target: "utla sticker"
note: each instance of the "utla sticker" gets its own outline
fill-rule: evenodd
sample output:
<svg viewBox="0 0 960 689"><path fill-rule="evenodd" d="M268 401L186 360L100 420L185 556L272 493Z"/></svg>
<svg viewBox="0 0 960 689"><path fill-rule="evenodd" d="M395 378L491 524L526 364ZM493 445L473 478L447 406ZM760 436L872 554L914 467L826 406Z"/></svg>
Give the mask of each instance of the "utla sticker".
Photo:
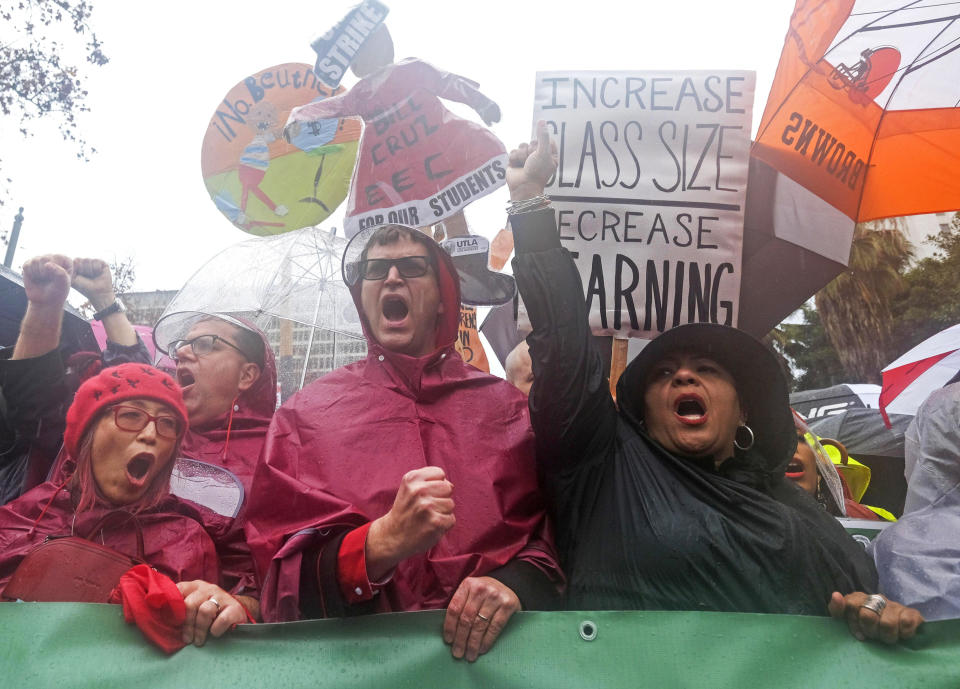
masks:
<svg viewBox="0 0 960 689"><path fill-rule="evenodd" d="M489 241L485 238L481 236L467 236L454 238L443 241L441 245L448 254L453 257L480 254L487 254L489 251Z"/></svg>

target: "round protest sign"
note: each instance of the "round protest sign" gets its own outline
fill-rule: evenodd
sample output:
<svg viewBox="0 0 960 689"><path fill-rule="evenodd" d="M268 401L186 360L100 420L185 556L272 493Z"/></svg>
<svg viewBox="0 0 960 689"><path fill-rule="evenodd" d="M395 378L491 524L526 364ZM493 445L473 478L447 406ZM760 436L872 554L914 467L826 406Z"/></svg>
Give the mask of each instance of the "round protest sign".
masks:
<svg viewBox="0 0 960 689"><path fill-rule="evenodd" d="M360 120L346 117L313 122L288 141L283 136L284 125L292 108L325 99L343 90L332 91L315 77L309 64L287 63L268 68L245 78L225 95L209 122L202 146L201 165L204 182L211 199L229 221L244 231L258 235L270 235L315 225L323 221L346 197L362 128Z"/></svg>

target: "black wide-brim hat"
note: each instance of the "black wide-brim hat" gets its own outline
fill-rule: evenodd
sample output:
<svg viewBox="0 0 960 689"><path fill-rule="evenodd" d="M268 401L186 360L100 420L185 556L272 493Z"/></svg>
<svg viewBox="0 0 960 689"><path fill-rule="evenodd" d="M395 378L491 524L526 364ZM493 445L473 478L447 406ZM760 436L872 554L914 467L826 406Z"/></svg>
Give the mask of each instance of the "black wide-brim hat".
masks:
<svg viewBox="0 0 960 689"><path fill-rule="evenodd" d="M450 255L457 270L460 280L462 303L472 306L498 306L512 301L516 293L516 284L513 276L489 270L489 241L478 234L447 239L441 243L442 248Z"/></svg>
<svg viewBox="0 0 960 689"><path fill-rule="evenodd" d="M715 324L687 324L668 330L651 341L626 368L617 385L617 400L622 410L639 422L644 419L644 393L651 369L668 354L684 351L693 351L712 359L729 371L734 380L740 401L747 414L747 424L754 433L756 450L761 454L769 472L783 472L796 448L796 434L788 400L788 385L783 372L773 353L755 338L736 328Z"/></svg>

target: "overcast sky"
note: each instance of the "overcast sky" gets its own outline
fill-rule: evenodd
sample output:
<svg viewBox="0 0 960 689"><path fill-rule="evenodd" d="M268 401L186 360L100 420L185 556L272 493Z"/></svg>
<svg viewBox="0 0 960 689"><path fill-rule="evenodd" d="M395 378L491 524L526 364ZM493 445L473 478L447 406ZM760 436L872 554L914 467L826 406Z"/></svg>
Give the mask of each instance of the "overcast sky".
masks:
<svg viewBox="0 0 960 689"><path fill-rule="evenodd" d="M340 19L357 0L191 1L145 2L125 0L94 0L93 23L111 63L88 71L91 111L80 118L83 134L98 151L88 163L76 161L75 150L53 128L37 127L37 136L26 141L11 135L13 121L0 119L4 177L14 177L8 201L0 210L0 225L8 229L18 206L24 206L25 223L14 265L17 269L30 256L50 252L111 258L133 256L137 273L136 289L176 289L208 259L227 246L250 238L222 217L208 197L200 173L200 146L209 120L227 91L249 74L283 62L314 62L310 41ZM530 136L534 77L537 70L616 69L749 69L757 72L754 132L768 92L794 4L792 0L734 1L701 0L552 2L539 3L510 0L470 3L445 3L423 0L386 0L391 9L387 23L395 42L397 58L413 56L480 82L482 91L501 105L503 119L492 128L509 149ZM491 237L498 228L507 191L503 189L467 209L474 231ZM343 206L322 226L341 225Z"/></svg>

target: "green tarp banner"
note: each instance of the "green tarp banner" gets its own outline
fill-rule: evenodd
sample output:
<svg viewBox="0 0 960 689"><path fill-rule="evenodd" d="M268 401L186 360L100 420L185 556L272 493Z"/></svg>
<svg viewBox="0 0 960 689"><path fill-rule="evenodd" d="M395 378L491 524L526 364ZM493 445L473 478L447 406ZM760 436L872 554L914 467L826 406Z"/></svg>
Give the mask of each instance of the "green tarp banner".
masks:
<svg viewBox="0 0 960 689"><path fill-rule="evenodd" d="M125 624L119 606L39 603L7 603L0 605L0 686L38 689L81 687L325 688L381 687L398 688L604 688L788 688L953 689L960 687L960 619L926 624L916 640L896 646L857 642L843 624L826 618L693 612L593 612L517 613L494 649L473 664L453 660L441 637L442 611L436 611L269 625L245 625L201 648L187 647L169 658L147 643L136 628ZM595 639L586 641L581 633L584 621L592 622Z"/></svg>

